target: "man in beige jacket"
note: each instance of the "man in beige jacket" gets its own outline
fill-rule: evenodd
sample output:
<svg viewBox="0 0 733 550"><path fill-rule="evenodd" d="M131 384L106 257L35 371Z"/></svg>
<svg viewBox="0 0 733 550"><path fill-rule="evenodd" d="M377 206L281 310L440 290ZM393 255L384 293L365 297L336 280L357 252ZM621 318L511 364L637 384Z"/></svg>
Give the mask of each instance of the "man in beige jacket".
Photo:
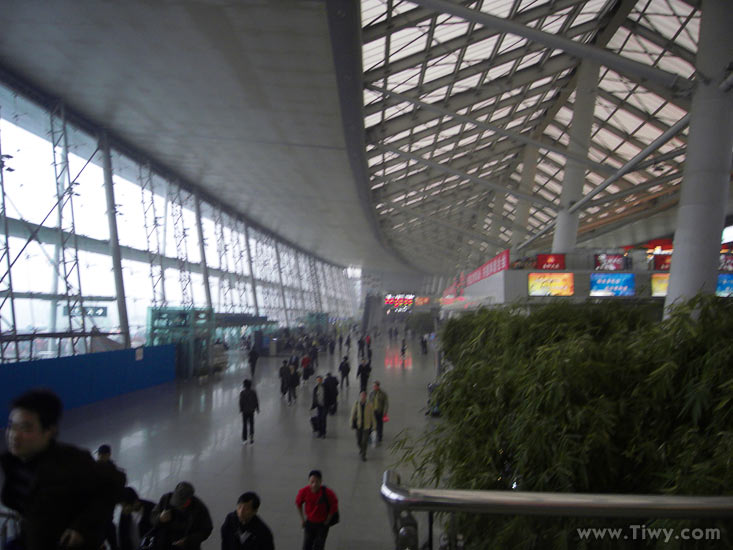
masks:
<svg viewBox="0 0 733 550"><path fill-rule="evenodd" d="M367 395L365 390L360 392L359 400L355 402L352 408L350 419L352 429L356 430L357 443L360 451L360 455L363 461L366 461L366 450L370 434L375 425L374 409L372 403L367 401Z"/></svg>
<svg viewBox="0 0 733 550"><path fill-rule="evenodd" d="M389 403L387 394L381 389L379 381L375 381L372 391L369 396L369 402L373 405L377 435L377 441L381 443L383 436L383 422L384 416L388 414Z"/></svg>

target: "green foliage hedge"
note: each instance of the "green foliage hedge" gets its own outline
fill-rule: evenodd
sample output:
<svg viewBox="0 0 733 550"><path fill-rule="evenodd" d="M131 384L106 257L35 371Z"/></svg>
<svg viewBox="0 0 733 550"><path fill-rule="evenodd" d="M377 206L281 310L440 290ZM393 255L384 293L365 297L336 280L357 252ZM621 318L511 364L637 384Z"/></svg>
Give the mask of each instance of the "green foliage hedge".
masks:
<svg viewBox="0 0 733 550"><path fill-rule="evenodd" d="M395 444L403 464L409 464L416 473L412 482L463 489L510 490L513 486L522 491L705 495L726 495L733 487L733 300L699 297L679 308L665 321L658 321L649 308L620 304L551 304L529 314L522 307L482 310L446 324L442 333L442 345L454 368L444 375L434 395L443 416L431 431L416 438L407 435ZM691 543L580 541L576 527L641 525L670 528L711 526L712 521L630 520L600 520L584 518L537 518L486 515L459 517L457 525L474 548L544 549L549 548L730 548L730 541Z"/></svg>

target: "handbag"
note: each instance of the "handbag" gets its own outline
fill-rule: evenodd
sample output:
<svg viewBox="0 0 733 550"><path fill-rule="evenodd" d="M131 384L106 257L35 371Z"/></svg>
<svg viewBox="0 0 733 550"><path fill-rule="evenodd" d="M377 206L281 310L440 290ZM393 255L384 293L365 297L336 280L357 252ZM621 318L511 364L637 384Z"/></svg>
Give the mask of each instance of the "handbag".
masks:
<svg viewBox="0 0 733 550"><path fill-rule="evenodd" d="M389 420L389 418L387 414L384 414L383 417L383 422L388 422Z"/></svg>

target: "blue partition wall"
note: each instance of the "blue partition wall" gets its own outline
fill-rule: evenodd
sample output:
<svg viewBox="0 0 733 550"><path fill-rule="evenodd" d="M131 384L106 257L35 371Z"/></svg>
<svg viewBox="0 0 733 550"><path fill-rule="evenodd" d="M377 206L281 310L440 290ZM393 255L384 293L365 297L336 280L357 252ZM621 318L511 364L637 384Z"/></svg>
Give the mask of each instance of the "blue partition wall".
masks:
<svg viewBox="0 0 733 550"><path fill-rule="evenodd" d="M175 345L158 346L99 353L0 365L0 427L7 424L9 403L16 395L30 388L43 387L54 390L62 399L65 410L175 380Z"/></svg>

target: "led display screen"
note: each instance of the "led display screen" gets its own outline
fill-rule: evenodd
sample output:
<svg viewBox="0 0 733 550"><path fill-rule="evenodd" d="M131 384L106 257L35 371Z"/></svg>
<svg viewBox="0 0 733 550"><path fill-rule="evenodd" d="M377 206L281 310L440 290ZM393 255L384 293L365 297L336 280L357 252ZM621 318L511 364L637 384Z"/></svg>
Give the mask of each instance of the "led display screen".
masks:
<svg viewBox="0 0 733 550"><path fill-rule="evenodd" d="M572 273L528 273L528 284L529 296L572 296L574 293L574 277Z"/></svg>
<svg viewBox="0 0 733 550"><path fill-rule="evenodd" d="M628 273L591 273L590 278L590 296L635 296L635 278L634 274Z"/></svg>

